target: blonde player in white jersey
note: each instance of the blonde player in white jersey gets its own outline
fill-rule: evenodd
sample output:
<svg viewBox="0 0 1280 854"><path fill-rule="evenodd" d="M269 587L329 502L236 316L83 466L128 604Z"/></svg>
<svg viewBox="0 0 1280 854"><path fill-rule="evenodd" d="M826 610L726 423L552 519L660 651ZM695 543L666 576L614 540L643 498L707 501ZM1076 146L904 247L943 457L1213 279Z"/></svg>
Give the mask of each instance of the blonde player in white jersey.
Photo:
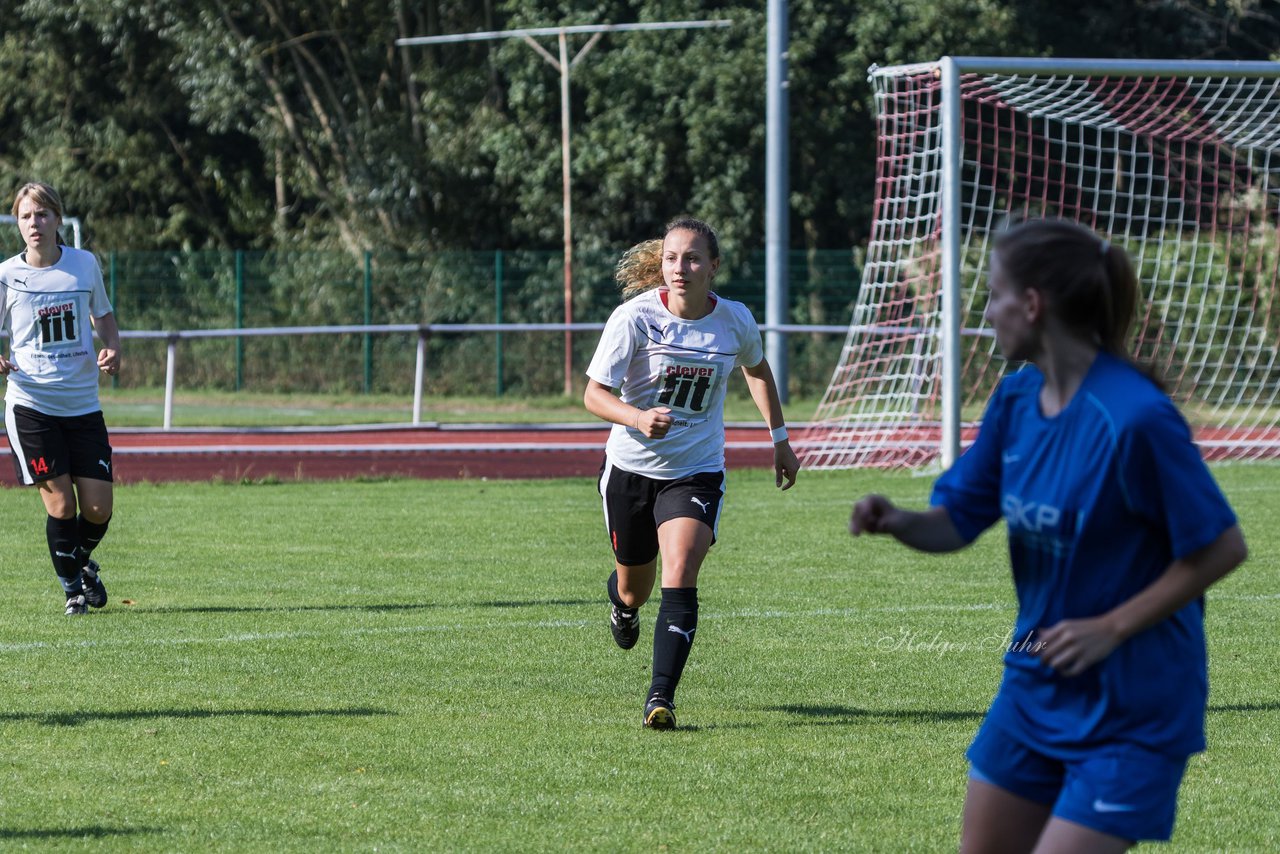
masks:
<svg viewBox="0 0 1280 854"><path fill-rule="evenodd" d="M763 353L759 328L745 305L713 294L711 286L720 264L718 241L710 225L695 219L678 219L667 226L664 238L639 244L623 256L617 271L626 301L612 313L589 367L584 404L592 414L613 423L599 485L616 566L607 583L613 638L625 650L639 639L639 609L651 595L661 556L661 597L655 626L652 679L641 719L647 728L668 729L675 727L674 696L697 629L697 582L701 565L716 537L725 482L723 407L729 377L735 368L741 368L753 399L771 432L777 485L785 490L794 484L800 464L789 443L776 383Z"/></svg>
<svg viewBox="0 0 1280 854"><path fill-rule="evenodd" d="M45 184L28 183L17 192L12 211L27 249L0 264L0 321L10 334L10 354L0 358L0 375L7 377L5 424L18 478L22 484L37 485L47 513L46 536L52 561L65 595L65 614L71 617L105 605L108 596L91 553L105 535L113 510L113 481L111 449L98 398L98 373L115 375L120 369L119 331L103 283L101 271L94 254L64 245L58 232L64 208L55 189ZM104 346L95 354L92 346L95 329Z"/></svg>

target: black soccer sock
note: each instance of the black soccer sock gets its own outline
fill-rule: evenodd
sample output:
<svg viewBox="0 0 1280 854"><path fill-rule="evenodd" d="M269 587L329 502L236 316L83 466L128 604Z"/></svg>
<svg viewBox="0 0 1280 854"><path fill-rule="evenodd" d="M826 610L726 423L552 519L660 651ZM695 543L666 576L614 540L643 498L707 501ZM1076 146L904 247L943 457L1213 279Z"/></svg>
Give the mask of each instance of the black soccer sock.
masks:
<svg viewBox="0 0 1280 854"><path fill-rule="evenodd" d="M78 544L82 561L87 559L106 534L111 517L100 523L91 522L85 518L83 514L79 514L76 519Z"/></svg>
<svg viewBox="0 0 1280 854"><path fill-rule="evenodd" d="M77 544L77 522L75 518L61 519L51 516L47 516L46 533L51 557L55 571L67 596L70 597L81 593L81 561L76 554Z"/></svg>
<svg viewBox="0 0 1280 854"><path fill-rule="evenodd" d="M618 586L619 582L618 571L615 569L608 579L606 584L608 597L613 605L623 610L632 611L637 609L626 605L621 599Z"/></svg>
<svg viewBox="0 0 1280 854"><path fill-rule="evenodd" d="M697 588L662 588L660 604L655 624L652 679L649 696L658 694L669 700L674 700L674 695L690 652L697 626Z"/></svg>

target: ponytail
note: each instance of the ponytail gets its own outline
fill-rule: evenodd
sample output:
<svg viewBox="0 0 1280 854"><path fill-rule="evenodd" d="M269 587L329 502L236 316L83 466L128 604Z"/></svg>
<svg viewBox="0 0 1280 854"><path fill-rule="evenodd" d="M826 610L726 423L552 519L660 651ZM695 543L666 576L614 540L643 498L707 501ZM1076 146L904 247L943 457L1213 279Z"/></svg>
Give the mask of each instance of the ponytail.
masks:
<svg viewBox="0 0 1280 854"><path fill-rule="evenodd" d="M623 254L619 260L615 272L615 278L621 286L623 299L627 299L663 284L661 256L663 241L659 239L650 239L634 246Z"/></svg>
<svg viewBox="0 0 1280 854"><path fill-rule="evenodd" d="M1102 265L1107 284L1102 310L1098 311L1098 337L1103 350L1128 359L1131 351L1130 336L1138 301L1138 283L1128 253L1104 240L1100 252Z"/></svg>

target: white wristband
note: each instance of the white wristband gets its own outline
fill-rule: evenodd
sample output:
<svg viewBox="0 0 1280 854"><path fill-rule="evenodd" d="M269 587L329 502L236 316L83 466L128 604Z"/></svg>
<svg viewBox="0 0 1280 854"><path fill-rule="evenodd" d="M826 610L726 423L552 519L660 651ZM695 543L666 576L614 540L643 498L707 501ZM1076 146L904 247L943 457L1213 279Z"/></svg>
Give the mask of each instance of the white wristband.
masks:
<svg viewBox="0 0 1280 854"><path fill-rule="evenodd" d="M788 432L786 426L782 426L770 430L771 441L775 444L788 440Z"/></svg>

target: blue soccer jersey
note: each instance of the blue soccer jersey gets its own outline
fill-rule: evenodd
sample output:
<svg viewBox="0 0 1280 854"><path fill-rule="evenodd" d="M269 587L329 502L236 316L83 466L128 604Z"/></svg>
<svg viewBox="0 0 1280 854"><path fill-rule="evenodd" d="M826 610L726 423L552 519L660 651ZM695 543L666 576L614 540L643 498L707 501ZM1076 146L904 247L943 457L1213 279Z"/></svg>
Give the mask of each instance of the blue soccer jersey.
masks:
<svg viewBox="0 0 1280 854"><path fill-rule="evenodd" d="M1006 522L1018 610L1001 686L989 716L1045 753L1067 759L1105 743L1131 742L1168 755L1186 755L1204 748L1204 714L1208 688L1202 600L1193 602L1158 624L1128 639L1097 665L1071 679L1058 674L1033 655L1037 632L1066 619L1094 617L1112 609L1154 582L1174 560L1209 545L1237 521L1199 454L1187 425L1168 397L1129 363L1100 352L1070 403L1054 417L1044 417L1038 404L1044 376L1032 365L1005 379L992 398L976 442L935 484L931 503L945 507L958 532L969 542L1002 517Z"/></svg>

